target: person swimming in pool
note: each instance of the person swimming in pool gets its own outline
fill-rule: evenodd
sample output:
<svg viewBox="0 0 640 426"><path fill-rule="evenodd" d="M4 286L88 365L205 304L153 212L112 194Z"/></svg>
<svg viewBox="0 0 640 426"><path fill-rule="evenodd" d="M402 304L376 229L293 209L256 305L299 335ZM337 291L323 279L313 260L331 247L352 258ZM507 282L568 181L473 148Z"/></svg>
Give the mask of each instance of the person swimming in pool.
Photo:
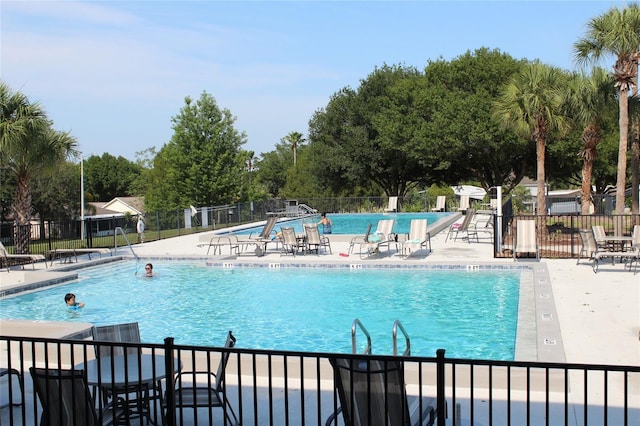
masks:
<svg viewBox="0 0 640 426"><path fill-rule="evenodd" d="M76 302L76 296L72 293L67 293L64 299L68 309L73 310L77 310L84 307L86 305L82 302Z"/></svg>
<svg viewBox="0 0 640 426"><path fill-rule="evenodd" d="M327 213L324 211L321 215L321 219L318 223L318 225L322 225L323 227L323 234L331 234L332 232L332 221L327 217Z"/></svg>
<svg viewBox="0 0 640 426"><path fill-rule="evenodd" d="M147 263L145 266L145 277L153 277L153 267L152 263Z"/></svg>

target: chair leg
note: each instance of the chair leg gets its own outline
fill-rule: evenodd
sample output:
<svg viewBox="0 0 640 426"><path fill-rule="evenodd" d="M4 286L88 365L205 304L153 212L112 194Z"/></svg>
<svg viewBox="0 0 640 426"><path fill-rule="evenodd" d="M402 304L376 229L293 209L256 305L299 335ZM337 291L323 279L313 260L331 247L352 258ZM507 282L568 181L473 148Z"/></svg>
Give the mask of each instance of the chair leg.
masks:
<svg viewBox="0 0 640 426"><path fill-rule="evenodd" d="M225 413L226 420L230 422L228 423L234 426L240 425L240 423L237 417L237 416L228 400L226 398L226 394L224 397L224 402L226 406L226 410L224 406L223 409Z"/></svg>
<svg viewBox="0 0 640 426"><path fill-rule="evenodd" d="M20 406L24 404L24 383L22 375L19 371L13 368L6 368L0 373L0 377L7 375L8 377L8 385L10 386L12 385L11 380L12 375L17 377L20 391L20 402L18 403L13 402L11 405L16 406Z"/></svg>

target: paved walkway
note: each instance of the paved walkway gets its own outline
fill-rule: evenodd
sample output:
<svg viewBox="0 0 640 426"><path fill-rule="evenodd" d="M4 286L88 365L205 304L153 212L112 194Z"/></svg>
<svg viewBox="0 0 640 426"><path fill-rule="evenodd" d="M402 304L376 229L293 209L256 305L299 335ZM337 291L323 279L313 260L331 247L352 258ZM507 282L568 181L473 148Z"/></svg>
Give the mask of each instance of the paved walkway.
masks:
<svg viewBox="0 0 640 426"><path fill-rule="evenodd" d="M640 365L640 274L623 270L623 265L604 264L596 275L587 261L577 265L575 259L543 259L541 263L526 259L517 261L549 272L550 290L539 290L544 281L534 283L532 300L537 305L550 295L555 302L555 313L561 336L557 336L564 349L564 356L567 362L605 364ZM391 265L426 264L435 265L448 264L483 265L514 264L513 259L493 259L492 246L488 240L470 244L464 240L446 241L446 232L440 232L432 238L432 254L421 251L406 259L399 253L383 251L380 255L362 259L357 253L346 256L351 236L331 235L332 254L287 256L271 250L261 257L246 253L238 257L229 255L226 247L223 255L207 256L207 247L198 246L201 242L202 234L195 234L132 246L134 253L144 261L153 261L163 259L200 259L212 262L273 263L288 262L334 264L338 263ZM29 265L25 270L0 271L0 296L24 286L33 288L52 279L62 280L77 276L75 270L65 270L79 265L67 265L56 262L52 267L46 268L40 263L33 271ZM0 334L13 334L17 332L14 321L0 320ZM90 261L84 255L78 263L83 264L112 260L109 255ZM30 336L36 326L21 322L19 330L27 330ZM128 248L119 248L116 254L131 257L133 252ZM539 330L546 325L537 316L534 320ZM440 228L446 228L446 224L440 224ZM545 278L535 278L541 281Z"/></svg>

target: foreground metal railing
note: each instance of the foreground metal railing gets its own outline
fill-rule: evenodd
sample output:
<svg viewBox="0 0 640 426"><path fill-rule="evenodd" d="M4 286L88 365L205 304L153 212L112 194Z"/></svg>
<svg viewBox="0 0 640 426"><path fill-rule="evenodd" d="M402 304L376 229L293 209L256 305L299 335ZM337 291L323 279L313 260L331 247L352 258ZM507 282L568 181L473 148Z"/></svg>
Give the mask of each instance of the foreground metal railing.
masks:
<svg viewBox="0 0 640 426"><path fill-rule="evenodd" d="M119 422L137 425L149 423L175 425L227 424L237 422L247 425L322 425L341 406L330 358L337 354L253 350L237 348L175 345L170 337L162 344L133 344L0 336L0 366L20 373L22 384L16 374L0 376L0 423L10 425L33 425L39 423L43 408L36 394L29 370L34 366L52 374L71 369L82 370L88 387L95 398L95 410L99 419L104 408L113 401L121 401L126 413ZM383 364L401 362L408 402L413 398L420 401L420 413L426 397L434 398L438 425L635 425L640 418L640 366L627 366L447 359L444 350L438 350L436 357L401 357L345 354L339 356L353 362L376 360ZM201 397L204 388L204 407L194 407L195 386L185 383L193 378L191 371L217 374L221 359L226 353L228 361L219 378L207 373L196 379ZM109 348L113 356L96 358L97 346ZM77 399L71 404L77 416L89 416L86 411L76 410ZM76 424L89 424L88 418L75 419ZM331 424L343 424L339 413L339 421Z"/></svg>

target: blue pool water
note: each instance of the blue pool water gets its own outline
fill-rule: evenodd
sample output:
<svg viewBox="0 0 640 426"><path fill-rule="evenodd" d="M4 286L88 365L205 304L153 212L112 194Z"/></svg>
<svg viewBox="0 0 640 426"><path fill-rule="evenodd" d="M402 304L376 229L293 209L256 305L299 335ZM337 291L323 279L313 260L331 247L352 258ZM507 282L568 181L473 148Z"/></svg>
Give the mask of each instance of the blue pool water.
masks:
<svg viewBox="0 0 640 426"><path fill-rule="evenodd" d="M223 345L226 331L233 330L240 347L270 349L349 353L351 349L351 323L358 317L372 335L373 353L392 354L392 327L395 320L400 320L411 337L412 355L435 356L436 349L445 348L449 357L507 360L514 358L520 270L467 271L463 270L406 269L286 268L277 269L240 267L229 269L202 265L166 262L154 264L157 277L149 279L134 275L137 265L128 261L80 271L80 281L0 301L0 310L2 318L88 322L98 325L139 321L143 341L161 343L165 337L172 336L178 344ZM71 313L65 307L63 298L67 292L72 292L87 306L78 313ZM365 339L359 335L358 346L362 349ZM399 340L399 351L404 350L404 340Z"/></svg>
<svg viewBox="0 0 640 426"><path fill-rule="evenodd" d="M383 213L349 214L327 214L332 222L332 234L353 235L364 234L369 224L372 224L372 232L374 232L378 221L384 219L394 219L395 221L393 232L400 234L408 233L410 228L410 223L412 219L427 219L430 225L453 213ZM275 229L278 230L282 226L293 226L297 233L304 233L302 222L319 222L319 216L311 218L297 219L276 224ZM235 234L242 235L253 233L260 233L264 226L259 226L234 232ZM321 225L319 230L323 231Z"/></svg>

